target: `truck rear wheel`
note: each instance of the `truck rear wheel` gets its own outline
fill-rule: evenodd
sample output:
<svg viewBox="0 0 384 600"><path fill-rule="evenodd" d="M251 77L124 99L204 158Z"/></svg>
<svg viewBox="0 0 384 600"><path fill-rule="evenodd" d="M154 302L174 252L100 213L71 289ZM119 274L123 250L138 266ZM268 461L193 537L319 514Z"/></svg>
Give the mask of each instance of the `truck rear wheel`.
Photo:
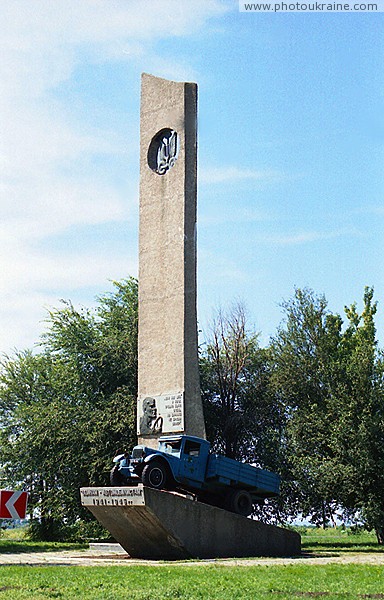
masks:
<svg viewBox="0 0 384 600"><path fill-rule="evenodd" d="M143 470L141 478L144 485L157 489L164 489L166 486L168 477L167 476L167 471L165 465L159 461L154 460L145 466Z"/></svg>
<svg viewBox="0 0 384 600"><path fill-rule="evenodd" d="M227 497L226 506L227 510L243 516L248 516L252 513L253 507L251 495L245 490L232 490Z"/></svg>

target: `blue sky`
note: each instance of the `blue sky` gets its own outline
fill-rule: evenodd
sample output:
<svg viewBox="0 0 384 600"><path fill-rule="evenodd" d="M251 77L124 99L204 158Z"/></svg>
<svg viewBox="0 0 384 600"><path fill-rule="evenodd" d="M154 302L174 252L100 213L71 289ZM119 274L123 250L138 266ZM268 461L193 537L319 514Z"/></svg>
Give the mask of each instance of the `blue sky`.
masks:
<svg viewBox="0 0 384 600"><path fill-rule="evenodd" d="M93 306L96 296L111 290L110 281L137 274L139 105L141 71L176 80L196 81L199 86L198 303L199 322L204 331L215 309L240 299L247 305L251 324L262 333L262 343L267 343L282 318L280 304L291 297L295 287L308 287L326 295L332 311L342 312L345 304L361 300L365 285L374 285L379 307L377 323L380 340L383 345L384 282L382 264L384 209L383 143L384 139L383 13L239 14L237 0L80 0L2 0L0 11L2 54L0 194L2 251L0 255L0 353L33 346L44 329L47 308L59 305L60 298L71 299L76 305Z"/></svg>

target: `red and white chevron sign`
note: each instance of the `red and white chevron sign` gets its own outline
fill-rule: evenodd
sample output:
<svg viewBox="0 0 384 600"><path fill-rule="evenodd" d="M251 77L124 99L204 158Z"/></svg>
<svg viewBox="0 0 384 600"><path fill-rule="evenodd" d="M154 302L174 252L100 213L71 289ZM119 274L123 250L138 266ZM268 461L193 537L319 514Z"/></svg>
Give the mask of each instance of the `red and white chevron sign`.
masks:
<svg viewBox="0 0 384 600"><path fill-rule="evenodd" d="M13 519L22 519L26 517L26 512L28 493L23 491L0 490L0 518Z"/></svg>

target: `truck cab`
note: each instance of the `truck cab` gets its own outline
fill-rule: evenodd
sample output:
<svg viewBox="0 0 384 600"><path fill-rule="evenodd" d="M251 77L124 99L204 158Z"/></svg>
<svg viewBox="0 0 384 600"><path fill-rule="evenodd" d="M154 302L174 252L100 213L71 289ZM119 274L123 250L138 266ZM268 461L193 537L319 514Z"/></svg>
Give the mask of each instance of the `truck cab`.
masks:
<svg viewBox="0 0 384 600"><path fill-rule="evenodd" d="M159 489L171 489L177 484L190 483L199 490L204 482L210 447L209 442L195 436L179 435L160 436L158 449L149 448L143 445L138 445L133 448L132 455L128 461L126 455L119 455L114 458L115 465L111 472L111 485L133 484L141 479L145 485Z"/></svg>
<svg viewBox="0 0 384 600"><path fill-rule="evenodd" d="M173 478L180 483L188 483L192 481L196 487L201 487L205 479L206 469L210 448L210 444L205 440L193 436L179 435L173 436L164 436L159 439L159 448L157 454L162 455L167 459L172 471Z"/></svg>

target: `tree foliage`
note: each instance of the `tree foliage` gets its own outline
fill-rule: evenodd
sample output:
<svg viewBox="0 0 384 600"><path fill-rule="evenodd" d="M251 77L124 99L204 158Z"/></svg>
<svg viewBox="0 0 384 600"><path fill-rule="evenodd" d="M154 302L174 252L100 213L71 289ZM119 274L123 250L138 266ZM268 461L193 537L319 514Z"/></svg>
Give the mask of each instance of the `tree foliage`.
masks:
<svg viewBox="0 0 384 600"><path fill-rule="evenodd" d="M3 466L3 476L8 484L18 485L21 481L30 494L29 505L32 516L38 516L39 535L46 539L57 537L61 523L72 524L79 516L90 519L79 503L78 488L82 486L107 484L111 458L120 445L130 447L135 444L135 416L137 373L137 284L134 279L115 284L115 293L100 298L96 310L77 309L69 302L64 302L62 308L51 311L48 321L48 331L43 339L40 352L36 354L28 351L3 360L0 376L0 408L1 430L0 460Z"/></svg>
<svg viewBox="0 0 384 600"><path fill-rule="evenodd" d="M371 288L365 288L363 309L360 314L355 303L345 309L345 318L331 312L324 296L316 296L314 291L297 289L292 299L283 304L285 318L268 348L260 348L257 334L247 331L245 310L240 305L227 314L219 313L213 325L211 337L201 357L202 387L208 434L217 449L228 456L248 461L279 472L282 478L281 498L263 511L262 518L282 520L302 514L321 526L335 522L336 517L361 521L376 531L379 541L383 541L384 491L384 443L383 355L377 348L374 320L377 308Z"/></svg>
<svg viewBox="0 0 384 600"><path fill-rule="evenodd" d="M284 416L281 403L271 394L269 351L260 347L257 332L248 329L245 309L240 303L227 312L219 311L217 317L213 322L209 341L200 356L200 365L202 394L208 439L216 450L231 458L243 460L274 471L279 470L282 462L282 438L284 427ZM265 509L259 514L266 520L270 520L277 516L278 504L272 502L272 509Z"/></svg>
<svg viewBox="0 0 384 600"><path fill-rule="evenodd" d="M346 325L339 315L329 312L325 297L316 297L310 290L297 290L293 299L284 305L286 320L271 344L273 371L272 382L276 394L285 404L288 417L286 430L287 442L287 454L293 479L298 483L301 511L317 524L326 525L338 512L346 517L362 519L369 526L373 526L379 535L383 522L383 434L384 411L382 377L382 359L377 350L374 320L377 307L373 300L373 289L365 288L363 312L359 315L355 304L345 308Z"/></svg>
<svg viewBox="0 0 384 600"><path fill-rule="evenodd" d="M282 477L281 498L258 510L258 516L265 520L282 522L301 513L323 527L338 517L362 522L376 531L379 543L384 541L384 357L377 344L375 325L377 307L371 287L365 289L361 313L355 304L345 307L344 316L330 312L326 299L310 290L296 290L294 296L283 305L284 319L268 346L261 348L258 334L248 326L245 308L238 303L228 312L219 311L212 327L210 337L200 354L201 383L207 434L216 451L279 473ZM111 458L117 450L131 448L136 442L135 412L137 391L137 282L133 279L114 284L114 293L100 297L94 310L76 309L70 301L49 313L47 330L38 352L24 351L3 359L0 369L0 460L4 485L24 486L30 493L30 510L41 538L52 539L63 535L63 527L92 516L79 505L78 487L107 484Z"/></svg>

